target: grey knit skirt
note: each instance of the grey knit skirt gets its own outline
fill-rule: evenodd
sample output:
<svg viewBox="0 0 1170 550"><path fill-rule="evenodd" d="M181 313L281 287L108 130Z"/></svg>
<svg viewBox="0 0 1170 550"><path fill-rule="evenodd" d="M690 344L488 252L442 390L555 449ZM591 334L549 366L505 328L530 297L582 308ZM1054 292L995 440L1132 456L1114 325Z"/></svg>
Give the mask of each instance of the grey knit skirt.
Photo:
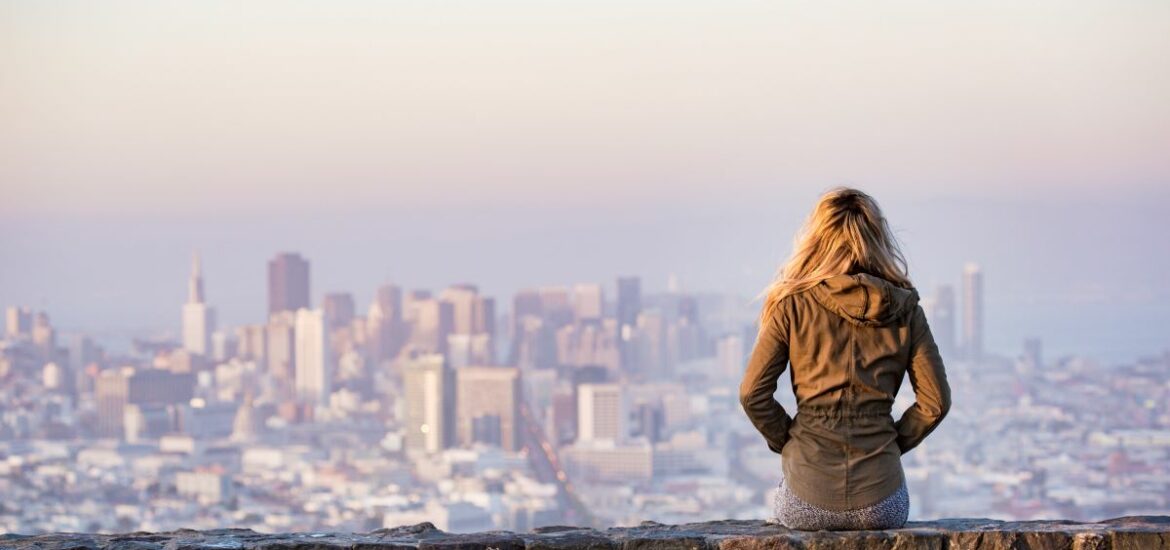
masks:
<svg viewBox="0 0 1170 550"><path fill-rule="evenodd" d="M821 508L804 501L791 492L782 478L775 496L774 508L777 521L789 529L806 530L872 530L893 529L902 527L908 519L909 503L908 490L904 480L896 491L877 503L863 508L846 511L834 511Z"/></svg>

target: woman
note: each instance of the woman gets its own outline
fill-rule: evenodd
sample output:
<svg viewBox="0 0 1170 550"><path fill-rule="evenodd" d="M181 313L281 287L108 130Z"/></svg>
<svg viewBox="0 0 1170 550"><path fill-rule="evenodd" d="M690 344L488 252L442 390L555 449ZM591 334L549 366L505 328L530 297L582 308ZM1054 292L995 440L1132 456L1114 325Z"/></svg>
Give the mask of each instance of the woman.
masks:
<svg viewBox="0 0 1170 550"><path fill-rule="evenodd" d="M775 502L776 519L790 529L886 529L904 526L910 505L900 458L935 429L950 409L950 391L941 359L899 247L875 200L860 190L838 187L823 194L797 238L792 256L764 292L759 334L739 390L742 407L771 450L782 455L782 476ZM792 418L773 397L778 378L789 364L798 413ZM890 410L906 373L916 394L916 402L895 422Z"/></svg>

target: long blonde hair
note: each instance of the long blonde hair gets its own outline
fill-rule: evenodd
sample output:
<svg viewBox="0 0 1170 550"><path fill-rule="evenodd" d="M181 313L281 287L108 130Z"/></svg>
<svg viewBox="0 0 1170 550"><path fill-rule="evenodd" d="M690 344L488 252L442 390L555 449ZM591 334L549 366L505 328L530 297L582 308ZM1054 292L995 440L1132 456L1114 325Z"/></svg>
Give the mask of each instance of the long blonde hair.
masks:
<svg viewBox="0 0 1170 550"><path fill-rule="evenodd" d="M778 270L774 279L755 299L764 299L759 318L762 327L774 307L786 296L811 288L822 281L835 275L864 272L881 277L902 288L913 288L908 271L907 263L899 245L877 203L871 196L859 190L846 187L834 187L823 194L795 238L792 255Z"/></svg>

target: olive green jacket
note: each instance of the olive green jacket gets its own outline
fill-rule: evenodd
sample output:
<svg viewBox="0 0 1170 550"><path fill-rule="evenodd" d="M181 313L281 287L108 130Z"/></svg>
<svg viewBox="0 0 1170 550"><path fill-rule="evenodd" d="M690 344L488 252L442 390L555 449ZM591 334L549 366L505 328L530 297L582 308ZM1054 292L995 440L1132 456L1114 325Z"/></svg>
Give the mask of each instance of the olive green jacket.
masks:
<svg viewBox="0 0 1170 550"><path fill-rule="evenodd" d="M952 404L944 366L915 289L900 288L885 279L866 273L836 275L805 291L794 293L781 300L761 327L740 387L740 398L744 411L772 450L782 455L782 472L789 487L800 498L827 510L850 510L872 505L894 492L904 479L900 456L916 446L939 425ZM792 418L774 398L777 380L789 364L798 413ZM892 404L907 373L917 400L896 422L891 415Z"/></svg>

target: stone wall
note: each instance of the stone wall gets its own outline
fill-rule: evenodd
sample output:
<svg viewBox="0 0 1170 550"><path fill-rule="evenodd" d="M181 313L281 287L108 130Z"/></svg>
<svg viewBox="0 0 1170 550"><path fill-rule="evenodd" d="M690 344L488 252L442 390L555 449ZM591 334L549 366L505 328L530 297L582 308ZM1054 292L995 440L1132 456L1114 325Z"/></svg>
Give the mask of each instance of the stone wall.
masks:
<svg viewBox="0 0 1170 550"><path fill-rule="evenodd" d="M792 531L763 521L732 520L676 525L645 522L639 526L601 530L563 526L540 528L528 533L496 531L467 534L446 533L427 523L357 534L325 533L262 534L250 530L228 529L205 531L184 530L162 533L137 533L110 535L67 534L23 535L0 535L0 548L28 550L34 549L189 550L273 549L294 550L370 549L517 550L579 549L584 550L684 549L691 550L819 549L994 549L1147 550L1170 549L1170 516L1132 516L1091 523L1060 521L1007 522L983 519L955 519L908 523L903 529L883 531L807 532Z"/></svg>

